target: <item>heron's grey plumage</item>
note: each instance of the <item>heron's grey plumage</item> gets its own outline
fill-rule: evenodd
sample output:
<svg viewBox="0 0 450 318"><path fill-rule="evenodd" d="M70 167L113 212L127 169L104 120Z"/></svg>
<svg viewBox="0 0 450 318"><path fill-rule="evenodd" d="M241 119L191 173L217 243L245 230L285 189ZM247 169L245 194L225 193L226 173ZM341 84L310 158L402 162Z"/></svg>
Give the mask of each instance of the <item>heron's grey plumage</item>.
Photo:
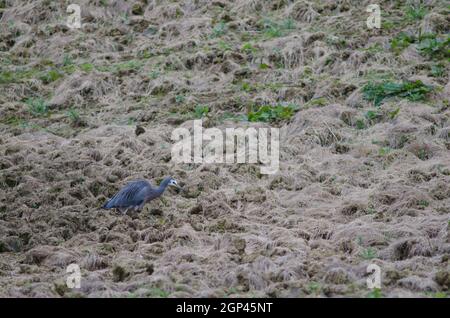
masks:
<svg viewBox="0 0 450 318"><path fill-rule="evenodd" d="M131 182L126 185L117 193L109 200L105 203L102 207L106 209L111 209L115 208L125 214L129 209L142 210L145 204L150 201L161 196L169 184L177 185L176 181L170 177L164 179L161 183L159 187L153 188L150 183L146 180L139 180Z"/></svg>

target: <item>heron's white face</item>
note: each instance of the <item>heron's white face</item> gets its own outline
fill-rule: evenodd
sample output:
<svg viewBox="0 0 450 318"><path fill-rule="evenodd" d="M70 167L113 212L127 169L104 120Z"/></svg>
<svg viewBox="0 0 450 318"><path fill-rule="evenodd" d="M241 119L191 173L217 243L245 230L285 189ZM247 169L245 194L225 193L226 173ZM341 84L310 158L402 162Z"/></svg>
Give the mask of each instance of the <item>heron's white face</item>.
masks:
<svg viewBox="0 0 450 318"><path fill-rule="evenodd" d="M176 180L175 179L171 179L169 183L170 186L180 187L179 186Z"/></svg>

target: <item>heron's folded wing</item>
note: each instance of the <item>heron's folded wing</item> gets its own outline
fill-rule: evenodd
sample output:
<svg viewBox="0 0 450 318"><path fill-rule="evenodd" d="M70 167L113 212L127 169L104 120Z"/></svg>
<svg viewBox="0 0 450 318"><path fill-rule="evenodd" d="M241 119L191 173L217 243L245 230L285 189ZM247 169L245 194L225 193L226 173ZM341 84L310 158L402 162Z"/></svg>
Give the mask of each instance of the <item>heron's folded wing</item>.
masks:
<svg viewBox="0 0 450 318"><path fill-rule="evenodd" d="M143 198L141 194L143 190L150 186L148 182L144 180L140 181L136 181L128 183L125 187L120 190L110 201L112 206L117 207L127 207L139 205L142 202Z"/></svg>

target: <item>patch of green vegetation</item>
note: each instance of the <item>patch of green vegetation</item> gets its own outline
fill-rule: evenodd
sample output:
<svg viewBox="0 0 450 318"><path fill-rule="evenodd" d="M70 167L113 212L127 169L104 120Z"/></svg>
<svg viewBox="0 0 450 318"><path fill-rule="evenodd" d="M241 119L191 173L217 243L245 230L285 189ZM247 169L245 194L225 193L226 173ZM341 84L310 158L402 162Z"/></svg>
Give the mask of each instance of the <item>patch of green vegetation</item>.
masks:
<svg viewBox="0 0 450 318"><path fill-rule="evenodd" d="M212 37L216 38L219 37L224 36L222 35L226 34L228 28L227 28L226 24L223 21L215 25L212 31Z"/></svg>
<svg viewBox="0 0 450 318"><path fill-rule="evenodd" d="M181 104L184 103L185 99L185 97L186 96L182 95L179 94L175 96L175 101L177 104Z"/></svg>
<svg viewBox="0 0 450 318"><path fill-rule="evenodd" d="M389 147L381 147L379 150L379 154L380 156L384 156L390 153L391 152L391 148Z"/></svg>
<svg viewBox="0 0 450 318"><path fill-rule="evenodd" d="M247 120L250 122L271 122L290 119L299 108L298 105L292 104L288 104L284 105L280 104L275 106L267 105L261 106L256 112L250 111L247 115Z"/></svg>
<svg viewBox="0 0 450 318"><path fill-rule="evenodd" d="M18 81L18 79L14 72L8 71L2 71L4 72L0 72L0 84L14 83L14 82Z"/></svg>
<svg viewBox="0 0 450 318"><path fill-rule="evenodd" d="M396 118L400 112L400 108L398 106L396 109L388 113L389 118L392 120Z"/></svg>
<svg viewBox="0 0 450 318"><path fill-rule="evenodd" d="M270 68L270 67L269 65L264 63L260 63L259 65L259 69L262 70L266 70Z"/></svg>
<svg viewBox="0 0 450 318"><path fill-rule="evenodd" d="M396 54L400 54L403 50L416 41L415 37L411 35L401 32L390 41L391 48Z"/></svg>
<svg viewBox="0 0 450 318"><path fill-rule="evenodd" d="M241 90L247 92L255 91L256 89L256 87L251 84L247 82L242 82L241 86Z"/></svg>
<svg viewBox="0 0 450 318"><path fill-rule="evenodd" d="M436 298L446 298L450 296L445 292L443 291L440 292L434 292L436 293L430 292L426 292L425 295L429 297Z"/></svg>
<svg viewBox="0 0 450 318"><path fill-rule="evenodd" d="M32 115L36 116L46 116L48 113L48 106L44 100L40 98L28 98L25 103L28 105L28 109Z"/></svg>
<svg viewBox="0 0 450 318"><path fill-rule="evenodd" d="M441 64L436 64L431 66L431 75L434 77L443 77L445 72L445 69L443 65Z"/></svg>
<svg viewBox="0 0 450 318"><path fill-rule="evenodd" d="M366 125L364 119L357 119L355 123L357 129L361 130L366 128Z"/></svg>
<svg viewBox="0 0 450 318"><path fill-rule="evenodd" d="M371 205L366 209L366 213L369 214L371 214L372 215L377 213L376 209Z"/></svg>
<svg viewBox="0 0 450 318"><path fill-rule="evenodd" d="M151 71L149 75L151 79L156 79L160 76L160 72L158 71Z"/></svg>
<svg viewBox="0 0 450 318"><path fill-rule="evenodd" d="M86 72L90 72L94 69L94 65L90 63L83 63L79 65L79 67L82 71Z"/></svg>
<svg viewBox="0 0 450 318"><path fill-rule="evenodd" d="M431 59L441 59L450 57L450 37L440 37L433 33L421 35L418 37L408 34L404 32L401 32L391 40L391 48L396 54L400 54L407 47L412 44L417 44L417 50L423 55Z"/></svg>
<svg viewBox="0 0 450 318"><path fill-rule="evenodd" d="M398 96L396 97L406 98L411 101L420 101L425 99L427 94L431 92L433 88L424 84L419 80L419 81L398 83L387 81L380 83L374 83L370 82L366 84L363 88L363 94L365 99L373 102L375 106L380 106L384 99Z"/></svg>
<svg viewBox="0 0 450 318"><path fill-rule="evenodd" d="M23 124L23 120L21 118L14 115L13 116L9 116L5 118L2 118L0 122L7 125L14 126L18 126Z"/></svg>
<svg viewBox="0 0 450 318"><path fill-rule="evenodd" d="M144 294L148 297L157 298L167 298L170 294L170 293L166 291L159 288L149 288L147 292Z"/></svg>
<svg viewBox="0 0 450 318"><path fill-rule="evenodd" d="M428 11L424 6L420 5L416 7L414 6L409 6L406 11L405 14L406 20L410 22L421 20L423 19L428 12Z"/></svg>
<svg viewBox="0 0 450 318"><path fill-rule="evenodd" d="M417 150L415 154L419 159L424 161L430 158L430 154L429 149L426 148L428 147L422 147L418 149Z"/></svg>
<svg viewBox="0 0 450 318"><path fill-rule="evenodd" d="M131 60L125 62L114 64L112 67L112 71L115 73L128 71L132 70L136 70L143 66L143 62L138 60Z"/></svg>
<svg viewBox="0 0 450 318"><path fill-rule="evenodd" d="M310 282L306 287L306 291L307 289L308 294L318 295L321 294L322 290L320 283L316 282Z"/></svg>
<svg viewBox="0 0 450 318"><path fill-rule="evenodd" d="M139 51L137 55L138 57L144 59L148 59L154 56L154 54L149 50L151 49L146 48L146 49Z"/></svg>
<svg viewBox="0 0 450 318"><path fill-rule="evenodd" d="M247 120L247 116L245 115L239 114L241 115L234 114L229 112L225 112L220 116L219 121L222 122L226 120L231 120L236 122L241 121L245 121Z"/></svg>
<svg viewBox="0 0 450 318"><path fill-rule="evenodd" d="M382 291L381 293L381 289L377 288L372 289L367 295L367 298L382 298L383 296Z"/></svg>
<svg viewBox="0 0 450 318"><path fill-rule="evenodd" d="M251 43L247 42L248 43L244 43L241 48L241 51L247 53L251 53L253 54L257 52L258 50L258 49L254 47Z"/></svg>
<svg viewBox="0 0 450 318"><path fill-rule="evenodd" d="M428 34L430 35L421 36L418 44L417 48L422 54L432 59L450 58L450 38L448 35L446 39L442 38L438 38L435 34Z"/></svg>
<svg viewBox="0 0 450 318"><path fill-rule="evenodd" d="M390 71L378 70L368 69L364 75L364 79L368 80L369 81L384 81L393 80L397 77L393 71Z"/></svg>
<svg viewBox="0 0 450 318"><path fill-rule="evenodd" d="M239 292L235 287L231 287L226 289L225 288L225 292L226 296L229 296L233 294L239 294Z"/></svg>
<svg viewBox="0 0 450 318"><path fill-rule="evenodd" d="M221 39L218 43L218 47L223 51L228 51L232 49L232 48L229 44L222 40Z"/></svg>
<svg viewBox="0 0 450 318"><path fill-rule="evenodd" d="M365 116L368 121L372 122L376 122L383 116L376 110L370 110L366 112Z"/></svg>
<svg viewBox="0 0 450 318"><path fill-rule="evenodd" d="M135 126L136 124L136 119L132 117L129 117L127 120L127 125L131 126Z"/></svg>
<svg viewBox="0 0 450 318"><path fill-rule="evenodd" d="M429 201L425 200L419 200L418 202L418 206L422 207L425 208L423 207L428 207L430 205Z"/></svg>
<svg viewBox="0 0 450 318"><path fill-rule="evenodd" d="M393 30L395 28L396 24L395 22L385 19L382 19L381 25L381 29L391 31L389 30Z"/></svg>
<svg viewBox="0 0 450 318"><path fill-rule="evenodd" d="M285 35L286 31L292 30L296 28L295 21L292 19L287 19L280 22L276 22L270 19L266 18L265 18L258 22L260 29L263 33L265 37L270 38L280 37L284 35Z"/></svg>
<svg viewBox="0 0 450 318"><path fill-rule="evenodd" d="M67 66L72 65L74 64L73 60L69 55L65 54L63 58L63 63L62 61L63 66Z"/></svg>
<svg viewBox="0 0 450 318"><path fill-rule="evenodd" d="M327 98L323 97L320 97L309 100L305 105L305 106L309 107L310 106L314 106L323 107L323 106L327 105L328 101Z"/></svg>
<svg viewBox="0 0 450 318"><path fill-rule="evenodd" d="M360 255L361 257L366 260L370 260L376 258L377 256L377 251L374 249L370 247L369 247L365 249L360 253Z"/></svg>
<svg viewBox="0 0 450 318"><path fill-rule="evenodd" d="M67 115L69 119L71 125L75 127L85 126L86 124L82 119L78 111L72 108L67 113Z"/></svg>
<svg viewBox="0 0 450 318"><path fill-rule="evenodd" d="M39 70L34 68L32 69L27 70L7 71L0 71L0 84L18 83L19 82L25 79L27 79L35 77L39 74Z"/></svg>
<svg viewBox="0 0 450 318"><path fill-rule="evenodd" d="M205 117L208 113L209 111L209 107L204 105L197 105L194 110L194 117L198 119Z"/></svg>
<svg viewBox="0 0 450 318"><path fill-rule="evenodd" d="M376 43L372 45L367 48L364 49L364 51L371 53L376 53L383 52L384 50L381 44L380 43Z"/></svg>
<svg viewBox="0 0 450 318"><path fill-rule="evenodd" d="M52 69L47 72L43 72L39 77L39 78L44 84L48 84L55 81L64 76L62 72L58 71L59 70Z"/></svg>

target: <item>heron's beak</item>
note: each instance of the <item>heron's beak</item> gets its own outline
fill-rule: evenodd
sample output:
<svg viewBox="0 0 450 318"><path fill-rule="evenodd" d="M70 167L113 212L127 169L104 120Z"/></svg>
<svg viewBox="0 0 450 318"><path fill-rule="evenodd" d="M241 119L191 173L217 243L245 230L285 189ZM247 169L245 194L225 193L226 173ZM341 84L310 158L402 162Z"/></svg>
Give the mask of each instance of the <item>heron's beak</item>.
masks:
<svg viewBox="0 0 450 318"><path fill-rule="evenodd" d="M177 192L179 193L184 191L186 190L182 187L178 185L177 186Z"/></svg>

